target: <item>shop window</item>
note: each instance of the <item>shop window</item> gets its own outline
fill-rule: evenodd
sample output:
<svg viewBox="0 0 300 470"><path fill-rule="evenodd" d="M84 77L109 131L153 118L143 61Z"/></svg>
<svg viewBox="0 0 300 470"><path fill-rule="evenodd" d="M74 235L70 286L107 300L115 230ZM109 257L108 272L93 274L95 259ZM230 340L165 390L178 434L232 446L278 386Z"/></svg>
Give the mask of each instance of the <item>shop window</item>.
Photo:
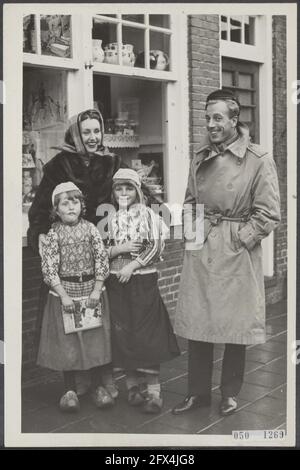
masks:
<svg viewBox="0 0 300 470"><path fill-rule="evenodd" d="M41 15L40 20L40 31L41 51L43 55L49 55L70 58L71 56L71 15Z"/></svg>
<svg viewBox="0 0 300 470"><path fill-rule="evenodd" d="M23 17L23 52L65 58L72 58L72 45L71 22L71 15L27 15Z"/></svg>
<svg viewBox="0 0 300 470"><path fill-rule="evenodd" d="M255 17L251 16L225 16L221 15L221 39L242 44L251 45L255 45Z"/></svg>
<svg viewBox="0 0 300 470"><path fill-rule="evenodd" d="M32 53L37 53L36 35L35 20L35 15L25 15L23 18L23 52Z"/></svg>
<svg viewBox="0 0 300 470"><path fill-rule="evenodd" d="M259 143L259 66L254 63L249 63L242 61L226 58L222 58L222 86L234 92L240 101L241 107L240 120L248 125L251 137L254 142Z"/></svg>
<svg viewBox="0 0 300 470"><path fill-rule="evenodd" d="M143 180L162 202L165 198L166 192L164 181L164 159L166 148L164 124L163 118L164 114L164 85L158 81L142 80L127 77L107 76L94 74L94 107L98 108L104 116L105 128L104 145L111 151L120 155L124 163L139 172Z"/></svg>
<svg viewBox="0 0 300 470"><path fill-rule="evenodd" d="M144 15L122 15L122 20L129 21L136 23L139 23L144 24Z"/></svg>
<svg viewBox="0 0 300 470"><path fill-rule="evenodd" d="M58 151L52 148L63 142L67 119L67 111L66 88L67 72L63 71L45 69L33 67L24 67L23 72L23 131L22 154L22 203L24 218L24 222L23 226L26 234L26 229L28 225L27 218L27 213L30 207L37 188L43 176L43 167Z"/></svg>
<svg viewBox="0 0 300 470"><path fill-rule="evenodd" d="M93 27L92 36L94 41L102 41L97 43L98 47L102 47L104 54L99 52L97 61L115 65L119 65L149 69L164 71L171 70L170 61L170 37L172 33L170 27L169 15L96 15L93 19Z"/></svg>

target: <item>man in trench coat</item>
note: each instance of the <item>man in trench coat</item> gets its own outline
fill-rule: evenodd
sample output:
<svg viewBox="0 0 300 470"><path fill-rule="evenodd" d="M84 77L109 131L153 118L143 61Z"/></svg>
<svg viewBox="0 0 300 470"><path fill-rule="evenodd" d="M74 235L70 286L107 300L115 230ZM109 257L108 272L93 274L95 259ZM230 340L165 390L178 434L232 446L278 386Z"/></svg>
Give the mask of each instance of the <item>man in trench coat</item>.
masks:
<svg viewBox="0 0 300 470"><path fill-rule="evenodd" d="M179 414L201 406L208 406L211 401L211 395L214 343L225 343L225 348L222 365L220 413L224 416L233 413L237 408L237 396L242 386L244 373L246 345L265 343L265 300L261 240L277 227L280 221L280 201L276 168L273 158L259 146L250 142L248 127L239 122L240 105L233 93L223 90L217 90L208 96L206 106L207 140L191 162L184 208L185 233L190 232L196 204L204 204L204 241L201 249L190 250L186 248L175 321L175 331L178 335L188 339L188 396L172 410L174 414Z"/></svg>

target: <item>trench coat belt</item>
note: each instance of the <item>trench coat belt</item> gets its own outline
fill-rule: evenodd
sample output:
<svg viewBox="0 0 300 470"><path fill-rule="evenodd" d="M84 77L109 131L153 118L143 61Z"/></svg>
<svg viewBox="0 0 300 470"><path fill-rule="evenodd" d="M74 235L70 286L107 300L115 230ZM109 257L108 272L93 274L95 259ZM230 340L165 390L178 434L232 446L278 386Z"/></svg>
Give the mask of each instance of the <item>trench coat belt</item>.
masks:
<svg viewBox="0 0 300 470"><path fill-rule="evenodd" d="M246 222L249 220L247 216L241 217L229 217L222 215L224 214L217 213L215 214L206 214L205 213L204 218L209 219L210 223L215 226L220 224L222 220L223 221L240 222Z"/></svg>

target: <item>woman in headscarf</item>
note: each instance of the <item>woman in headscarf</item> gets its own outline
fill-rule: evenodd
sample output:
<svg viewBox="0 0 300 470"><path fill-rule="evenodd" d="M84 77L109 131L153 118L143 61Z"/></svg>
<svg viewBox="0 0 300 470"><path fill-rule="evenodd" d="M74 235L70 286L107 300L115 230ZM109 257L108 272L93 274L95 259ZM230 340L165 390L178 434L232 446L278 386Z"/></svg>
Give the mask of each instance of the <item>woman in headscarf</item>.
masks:
<svg viewBox="0 0 300 470"><path fill-rule="evenodd" d="M113 175L121 167L121 159L116 155L105 152L103 144L104 128L102 115L96 110L87 110L71 118L69 127L65 135L65 141L61 147L56 147L61 151L44 166L44 174L29 212L29 220L28 241L33 250L37 253L39 236L47 233L50 227L51 197L53 190L58 184L69 181L77 185L85 197L86 205L86 219L95 224L97 223L96 209L101 204L110 202Z"/></svg>

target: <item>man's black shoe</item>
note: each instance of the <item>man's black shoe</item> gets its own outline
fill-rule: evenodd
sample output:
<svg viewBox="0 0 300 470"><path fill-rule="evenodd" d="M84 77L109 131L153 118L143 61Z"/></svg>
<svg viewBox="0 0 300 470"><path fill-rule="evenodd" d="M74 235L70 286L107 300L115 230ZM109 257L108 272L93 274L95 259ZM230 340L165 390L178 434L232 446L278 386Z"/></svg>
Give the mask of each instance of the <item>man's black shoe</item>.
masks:
<svg viewBox="0 0 300 470"><path fill-rule="evenodd" d="M193 396L188 396L181 402L173 408L172 413L175 414L179 414L201 407L209 406L211 403L211 398L210 396L206 396L192 395Z"/></svg>
<svg viewBox="0 0 300 470"><path fill-rule="evenodd" d="M222 416L226 416L230 415L236 411L237 407L238 407L236 398L234 397L224 397L221 402L220 407L220 413Z"/></svg>

